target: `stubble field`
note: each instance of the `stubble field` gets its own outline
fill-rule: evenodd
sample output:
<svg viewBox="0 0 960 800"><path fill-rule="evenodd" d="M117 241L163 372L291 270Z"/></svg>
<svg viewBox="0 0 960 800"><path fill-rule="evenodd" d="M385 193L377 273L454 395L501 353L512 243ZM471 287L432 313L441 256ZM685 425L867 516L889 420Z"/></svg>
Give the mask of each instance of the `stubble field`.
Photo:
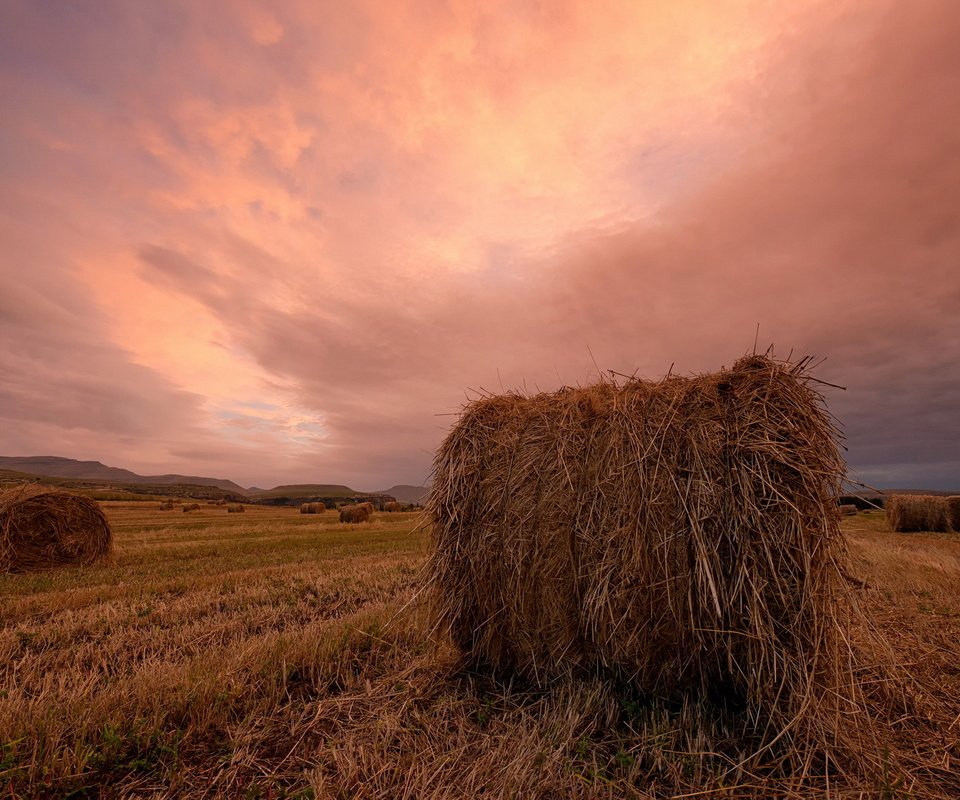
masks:
<svg viewBox="0 0 960 800"><path fill-rule="evenodd" d="M906 778L895 761L869 785L761 781L723 747L724 730L704 731L687 724L695 709L646 703L601 678L546 691L459 669L456 655L430 642L417 581L429 538L414 514L377 514L372 523L350 526L337 523L335 514L301 515L294 509L249 506L242 516L213 505L191 514L158 511L155 503L103 503L115 532L116 556L108 566L0 576L0 797L442 798L465 797L784 797L789 796L950 797L960 765L960 535L892 534L876 511L846 519L856 575L868 584L857 592L869 615L892 642L906 667L921 683L921 704L935 713L888 721L891 736L927 764Z"/></svg>

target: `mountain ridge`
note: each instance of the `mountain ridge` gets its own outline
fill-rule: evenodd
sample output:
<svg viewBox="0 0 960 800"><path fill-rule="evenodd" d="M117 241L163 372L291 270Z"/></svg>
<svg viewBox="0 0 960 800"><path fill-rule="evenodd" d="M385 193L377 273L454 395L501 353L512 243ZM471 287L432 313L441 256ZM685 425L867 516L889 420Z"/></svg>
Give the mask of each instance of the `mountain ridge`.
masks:
<svg viewBox="0 0 960 800"><path fill-rule="evenodd" d="M106 480L134 484L170 485L181 484L216 487L227 491L247 494L247 489L227 479L171 474L152 476L144 476L122 468L108 466L98 461L84 461L56 456L0 456L0 469L6 469L34 475L85 480Z"/></svg>

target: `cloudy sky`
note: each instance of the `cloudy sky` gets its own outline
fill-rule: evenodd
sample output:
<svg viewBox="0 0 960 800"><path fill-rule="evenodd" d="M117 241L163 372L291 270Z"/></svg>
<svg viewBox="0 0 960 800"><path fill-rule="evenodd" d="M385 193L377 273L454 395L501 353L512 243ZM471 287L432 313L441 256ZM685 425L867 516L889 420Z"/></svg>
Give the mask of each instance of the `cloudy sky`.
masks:
<svg viewBox="0 0 960 800"><path fill-rule="evenodd" d="M827 359L814 374L847 390L828 390L829 407L845 426L853 474L874 485L960 488L960 17L956 1L625 0L620 2L327 2L2 0L0 24L0 453L96 459L143 473L187 472L265 486L288 482L339 482L365 489L425 481L433 452L472 389L549 388L595 380L598 367L647 376L717 370L759 344Z"/></svg>

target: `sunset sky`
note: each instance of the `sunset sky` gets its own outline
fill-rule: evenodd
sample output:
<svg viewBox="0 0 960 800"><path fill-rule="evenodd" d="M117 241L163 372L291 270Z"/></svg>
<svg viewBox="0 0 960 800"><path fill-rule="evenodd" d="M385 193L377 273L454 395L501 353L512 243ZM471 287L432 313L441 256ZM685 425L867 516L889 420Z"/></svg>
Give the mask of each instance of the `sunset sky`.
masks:
<svg viewBox="0 0 960 800"><path fill-rule="evenodd" d="M244 486L333 481L366 490L426 481L434 450L472 390L547 389L595 380L598 368L650 377L718 370L759 345L826 359L815 375L847 390L827 390L830 409L845 427L851 473L871 485L960 489L960 7L955 0L830 2L637 0L630 2L283 2L2 0L0 21L0 455L55 455L100 461L146 474L177 472L234 479Z"/></svg>

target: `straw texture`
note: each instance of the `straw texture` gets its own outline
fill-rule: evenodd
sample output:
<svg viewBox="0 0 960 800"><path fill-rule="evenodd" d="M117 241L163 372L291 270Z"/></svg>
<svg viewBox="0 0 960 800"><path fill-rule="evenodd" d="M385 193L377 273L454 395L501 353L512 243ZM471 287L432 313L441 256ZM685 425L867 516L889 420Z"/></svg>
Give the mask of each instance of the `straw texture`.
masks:
<svg viewBox="0 0 960 800"><path fill-rule="evenodd" d="M436 630L453 641L471 660L542 683L588 671L611 671L652 696L693 695L739 707L765 742L781 738L802 755L839 747L844 715L861 708L846 643L846 546L839 530L838 498L845 469L832 420L807 375L808 360L786 363L751 355L720 373L658 381L605 382L548 394L487 396L469 405L437 453L427 510L433 520L433 546L428 565Z"/></svg>
<svg viewBox="0 0 960 800"><path fill-rule="evenodd" d="M894 495L886 499L885 507L886 517L892 530L896 532L947 532L951 530L951 508L947 498L942 496L914 495Z"/></svg>
<svg viewBox="0 0 960 800"><path fill-rule="evenodd" d="M32 485L24 486L0 493L0 572L29 572L70 564L93 564L108 558L112 550L112 532L104 514L95 501L85 497Z"/></svg>

